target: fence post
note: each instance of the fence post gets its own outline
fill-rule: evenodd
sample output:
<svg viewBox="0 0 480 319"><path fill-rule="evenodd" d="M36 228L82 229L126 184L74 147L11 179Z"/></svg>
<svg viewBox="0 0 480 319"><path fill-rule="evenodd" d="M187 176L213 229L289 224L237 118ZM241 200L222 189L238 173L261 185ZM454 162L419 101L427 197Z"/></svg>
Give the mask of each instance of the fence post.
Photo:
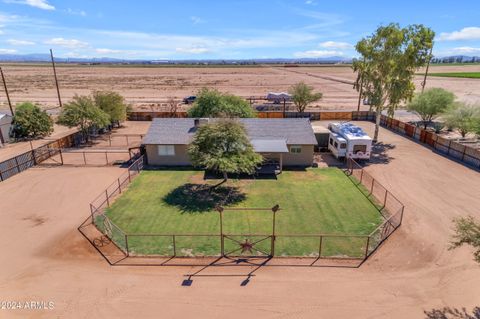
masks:
<svg viewBox="0 0 480 319"><path fill-rule="evenodd" d="M112 143L111 142L111 134L107 135L109 136L109 145L111 148Z"/></svg>
<svg viewBox="0 0 480 319"><path fill-rule="evenodd" d="M370 193L370 195L373 194L373 191L375 180L376 179L372 178L372 183Z"/></svg>
<svg viewBox="0 0 480 319"><path fill-rule="evenodd" d="M447 151L447 155L451 154L450 153L450 150L452 141L450 138L448 147Z"/></svg>
<svg viewBox="0 0 480 319"><path fill-rule="evenodd" d="M322 248L323 237L321 234L319 242L319 254L318 258L321 258Z"/></svg>
<svg viewBox="0 0 480 319"><path fill-rule="evenodd" d="M404 211L405 206L402 205L401 214L401 216L399 226L402 224Z"/></svg>
<svg viewBox="0 0 480 319"><path fill-rule="evenodd" d="M128 241L128 236L129 235L125 234L125 239L126 253L127 257L129 256L129 252Z"/></svg>
<svg viewBox="0 0 480 319"><path fill-rule="evenodd" d="M121 195L122 190L121 189L121 184L119 178L117 179L118 183L119 192Z"/></svg>
<svg viewBox="0 0 480 319"><path fill-rule="evenodd" d="M108 191L106 188L105 192L106 196L107 206L110 207L109 196L108 195Z"/></svg>
<svg viewBox="0 0 480 319"><path fill-rule="evenodd" d="M361 173L360 180L360 184L362 184L364 170L362 168Z"/></svg>
<svg viewBox="0 0 480 319"><path fill-rule="evenodd" d="M85 152L83 152L84 164L87 165Z"/></svg>
<svg viewBox="0 0 480 319"><path fill-rule="evenodd" d="M383 206L385 209L387 199L388 191L389 190L385 190L385 194Z"/></svg>
<svg viewBox="0 0 480 319"><path fill-rule="evenodd" d="M174 251L173 257L176 257L176 236L174 235L172 235L173 245L173 253Z"/></svg>
<svg viewBox="0 0 480 319"><path fill-rule="evenodd" d="M369 258L368 257L369 245L370 240L370 236L368 236L367 239L365 253L365 259Z"/></svg>
<svg viewBox="0 0 480 319"><path fill-rule="evenodd" d="M92 224L94 224L94 216L93 205L90 203L91 216L92 220Z"/></svg>
<svg viewBox="0 0 480 319"><path fill-rule="evenodd" d="M462 152L462 157L461 161L463 162L464 160L467 147L468 146L464 145L463 154Z"/></svg>
<svg viewBox="0 0 480 319"><path fill-rule="evenodd" d="M108 153L109 152L105 151L106 163L107 167L108 165L109 162L108 161Z"/></svg>
<svg viewBox="0 0 480 319"><path fill-rule="evenodd" d="M127 169L128 173L129 184L131 181L131 176L130 169Z"/></svg>
<svg viewBox="0 0 480 319"><path fill-rule="evenodd" d="M63 156L61 148L59 151L61 162L62 165L64 165Z"/></svg>

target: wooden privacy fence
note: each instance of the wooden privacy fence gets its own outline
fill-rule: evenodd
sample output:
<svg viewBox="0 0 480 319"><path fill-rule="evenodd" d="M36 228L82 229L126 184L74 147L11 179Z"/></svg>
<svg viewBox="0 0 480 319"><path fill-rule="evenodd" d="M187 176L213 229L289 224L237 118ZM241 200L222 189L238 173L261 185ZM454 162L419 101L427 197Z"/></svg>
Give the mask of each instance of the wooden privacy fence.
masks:
<svg viewBox="0 0 480 319"><path fill-rule="evenodd" d="M480 150L465 144L463 144L454 140L444 138L434 132L426 130L422 128L382 115L381 120L381 124L382 126L400 134L404 135L429 146L436 150L440 153L478 169L480 169Z"/></svg>

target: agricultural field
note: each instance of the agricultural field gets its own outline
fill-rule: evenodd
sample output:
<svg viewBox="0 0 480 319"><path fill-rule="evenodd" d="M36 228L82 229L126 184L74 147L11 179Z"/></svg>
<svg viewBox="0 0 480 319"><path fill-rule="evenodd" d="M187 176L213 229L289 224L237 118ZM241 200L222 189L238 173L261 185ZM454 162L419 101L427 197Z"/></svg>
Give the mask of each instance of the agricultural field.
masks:
<svg viewBox="0 0 480 319"><path fill-rule="evenodd" d="M369 235L383 220L377 208L366 198L349 178L339 168L323 168L304 171L284 171L275 179L232 179L214 189L209 188L222 180L203 180L203 171L179 170L165 170L143 171L107 211L107 216L129 236L129 249L136 254L171 254L171 237L130 236L136 234L187 235L191 234L212 235L216 236L219 232L219 214L214 208L220 199L228 198L223 206L230 208L270 208L278 204L281 208L276 217L276 234L280 236L276 250L278 255L297 256L310 256L318 251L318 237L306 238L281 238L281 235ZM268 235L272 233L272 211L234 211L225 210L223 217L223 234L245 234ZM361 257L365 250L365 237L356 238L326 237L322 248L325 256L333 256L341 253L354 257ZM177 247L180 255L219 255L218 237L197 237L179 236Z"/></svg>
<svg viewBox="0 0 480 319"><path fill-rule="evenodd" d="M453 72L449 73L432 73L430 74L431 76L444 77L465 78L471 78L473 79L480 78L480 72Z"/></svg>
<svg viewBox="0 0 480 319"><path fill-rule="evenodd" d="M358 94L352 87L355 75L349 65L322 65L293 67L273 66L274 65L225 67L199 66L195 67L175 66L139 66L135 65L121 66L95 66L68 64L59 64L57 70L62 98L66 102L75 94L88 94L94 89L119 91L136 110L156 110L170 98L180 99L186 96L194 94L203 87L212 87L244 97L263 96L270 91L286 91L292 85L300 81L304 81L323 93L323 99L313 105L311 109L334 110L353 110L357 108ZM16 103L28 100L39 103L46 108L56 107L58 103L52 69L49 64L8 64L3 66L12 101ZM427 82L427 87L440 87L453 91L459 98L468 102L480 101L477 79L436 77L431 76ZM430 66L430 73L473 72L480 72L480 65L472 65ZM423 78L421 69L414 82L419 89ZM1 99L0 109L7 110L6 100ZM2 86L0 94L4 94ZM362 105L362 110L367 107Z"/></svg>

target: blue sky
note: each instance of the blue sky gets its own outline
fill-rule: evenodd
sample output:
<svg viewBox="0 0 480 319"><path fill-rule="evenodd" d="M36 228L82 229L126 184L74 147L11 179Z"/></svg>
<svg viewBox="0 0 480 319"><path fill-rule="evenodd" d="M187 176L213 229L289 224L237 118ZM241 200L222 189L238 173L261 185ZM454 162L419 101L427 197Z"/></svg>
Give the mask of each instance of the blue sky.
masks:
<svg viewBox="0 0 480 319"><path fill-rule="evenodd" d="M153 1L139 0L135 1L87 0L80 1L64 0L0 0L0 53L26 54L31 53L48 53L48 48L53 48L57 56L70 57L103 57L159 59L212 59L324 57L333 56L356 57L353 46L359 39L372 33L379 25L395 22L402 24L422 23L432 28L437 34L434 52L437 56L459 54L480 56L480 1L359 1L283 0L231 1L185 0Z"/></svg>

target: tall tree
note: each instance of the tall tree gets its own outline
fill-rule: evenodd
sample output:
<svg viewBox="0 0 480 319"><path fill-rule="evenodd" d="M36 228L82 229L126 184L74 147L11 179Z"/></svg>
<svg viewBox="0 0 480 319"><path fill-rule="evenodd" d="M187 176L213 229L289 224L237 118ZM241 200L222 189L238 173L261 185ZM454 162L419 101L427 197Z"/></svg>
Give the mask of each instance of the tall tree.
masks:
<svg viewBox="0 0 480 319"><path fill-rule="evenodd" d="M441 88L432 88L427 90L422 93L415 96L412 100L407 106L407 109L417 114L421 119L423 123L425 130L432 121L447 110L453 105L455 98L454 94Z"/></svg>
<svg viewBox="0 0 480 319"><path fill-rule="evenodd" d="M193 106L193 107L188 110L189 117L220 117L243 118L248 118L255 117L255 114L249 103L245 100L239 97L229 94L222 93L214 89L203 88L199 93Z"/></svg>
<svg viewBox="0 0 480 319"><path fill-rule="evenodd" d="M430 49L433 45L434 31L422 25L412 25L402 28L397 24L391 24L379 27L374 34L359 41L356 45L356 50L361 54L361 59L353 59L353 69L358 75L353 87L362 92L362 97L367 99L376 112L376 123L374 137L375 142L378 138L378 134L382 110L388 109L388 113L391 117L400 103L410 100L413 96L415 88L413 78L417 69L425 65L430 58Z"/></svg>
<svg viewBox="0 0 480 319"><path fill-rule="evenodd" d="M63 125L70 127L78 127L87 142L89 137L88 130L92 127L103 128L110 124L110 120L109 115L96 106L94 100L89 96L81 96L75 95L70 103L65 104L57 120L57 123Z"/></svg>
<svg viewBox="0 0 480 319"><path fill-rule="evenodd" d="M292 99L296 107L298 112L303 113L309 104L319 100L323 97L323 94L319 92L315 93L314 88L310 86L303 82L299 82L291 87L288 92L292 95Z"/></svg>
<svg viewBox="0 0 480 319"><path fill-rule="evenodd" d="M47 136L53 132L53 121L46 111L41 109L39 106L30 102L25 102L16 106L13 121L13 135L18 138L30 137L31 138Z"/></svg>
<svg viewBox="0 0 480 319"><path fill-rule="evenodd" d="M222 172L225 182L228 178L228 173L246 173L250 174L254 173L257 166L263 161L263 157L255 152L247 136L245 129L242 124L234 120L224 119L200 126L188 148L188 152L193 164L199 167L203 167L207 169Z"/></svg>
<svg viewBox="0 0 480 319"><path fill-rule="evenodd" d="M102 110L109 115L110 121L113 125L115 123L119 125L121 122L126 120L127 114L127 104L123 96L116 92L112 91L94 91L92 94L93 99L97 107L98 107Z"/></svg>
<svg viewBox="0 0 480 319"><path fill-rule="evenodd" d="M478 106L466 105L465 103L457 102L454 107L451 108L446 112L444 116L447 126L457 129L464 138L468 133L475 132L478 121L480 121L480 107Z"/></svg>

